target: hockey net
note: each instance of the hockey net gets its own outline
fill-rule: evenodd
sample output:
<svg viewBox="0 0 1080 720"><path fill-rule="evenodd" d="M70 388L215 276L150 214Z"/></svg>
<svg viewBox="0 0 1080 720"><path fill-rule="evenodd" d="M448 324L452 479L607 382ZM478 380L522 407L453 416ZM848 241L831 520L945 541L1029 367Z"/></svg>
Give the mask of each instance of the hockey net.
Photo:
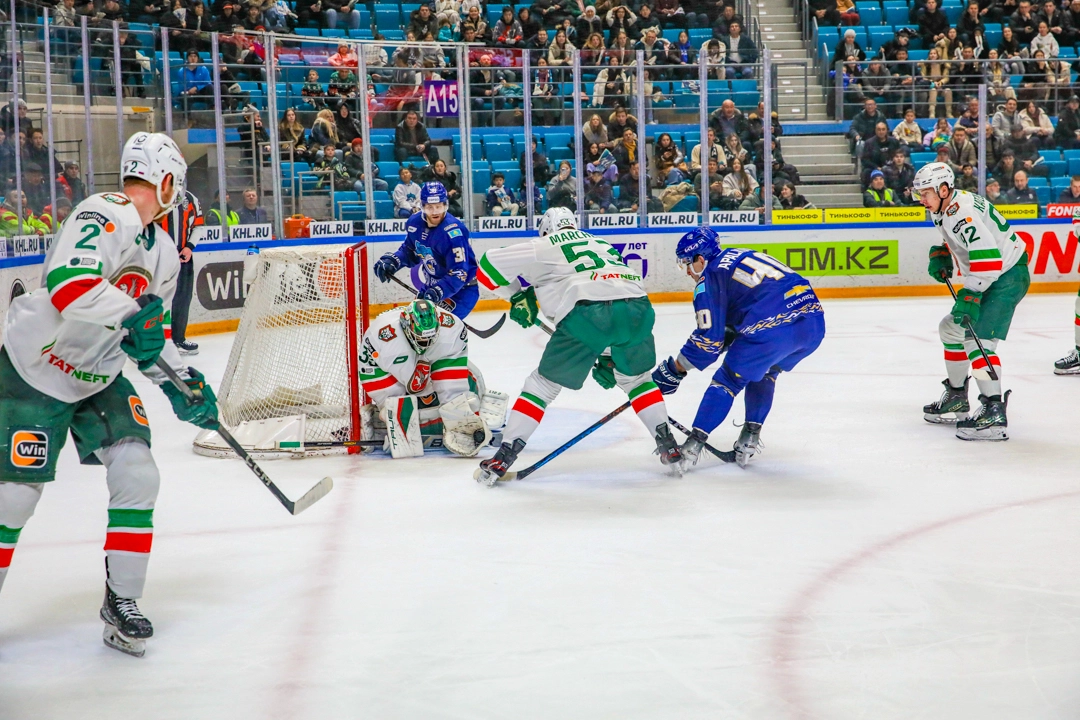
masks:
<svg viewBox="0 0 1080 720"><path fill-rule="evenodd" d="M220 420L254 456L264 458L294 454L275 446L285 430L311 444L357 440L360 436L360 409L363 399L357 373L358 348L368 324L367 246L363 242L350 246L326 246L268 249L247 258L257 266L245 268L245 280L252 279L219 394ZM215 432L205 431L195 439L195 452L206 455L228 457L233 453ZM333 454L351 451L344 447L309 448L305 454Z"/></svg>

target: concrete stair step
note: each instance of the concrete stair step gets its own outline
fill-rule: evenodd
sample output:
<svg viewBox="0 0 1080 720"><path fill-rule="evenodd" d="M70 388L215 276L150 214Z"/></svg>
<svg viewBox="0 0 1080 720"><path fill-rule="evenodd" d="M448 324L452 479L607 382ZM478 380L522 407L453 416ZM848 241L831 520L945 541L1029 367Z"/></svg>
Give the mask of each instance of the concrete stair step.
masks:
<svg viewBox="0 0 1080 720"><path fill-rule="evenodd" d="M822 188L804 184L800 184L798 189L809 201L819 208L833 208L862 207L862 197L861 192L843 193L838 193L830 186Z"/></svg>
<svg viewBox="0 0 1080 720"><path fill-rule="evenodd" d="M802 40L797 38L785 40L775 39L767 39L766 37L765 42L769 49L775 51L789 52L800 50L804 48Z"/></svg>
<svg viewBox="0 0 1080 720"><path fill-rule="evenodd" d="M812 168L813 174L804 173L798 163L793 162L785 157L785 160L800 169L800 176L803 183L808 184L828 185L832 187L850 185L858 185L858 180L857 176L851 175L831 175L817 172L818 168Z"/></svg>

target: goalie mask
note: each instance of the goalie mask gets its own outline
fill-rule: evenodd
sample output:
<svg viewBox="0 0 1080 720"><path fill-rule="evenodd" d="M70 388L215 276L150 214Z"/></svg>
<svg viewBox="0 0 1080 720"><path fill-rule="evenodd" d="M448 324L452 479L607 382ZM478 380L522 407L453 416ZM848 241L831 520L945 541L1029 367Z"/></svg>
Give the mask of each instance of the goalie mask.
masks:
<svg viewBox="0 0 1080 720"><path fill-rule="evenodd" d="M417 354L422 355L436 340L439 330L439 322L437 310L429 300L418 299L413 301L402 310L401 325L406 338Z"/></svg>

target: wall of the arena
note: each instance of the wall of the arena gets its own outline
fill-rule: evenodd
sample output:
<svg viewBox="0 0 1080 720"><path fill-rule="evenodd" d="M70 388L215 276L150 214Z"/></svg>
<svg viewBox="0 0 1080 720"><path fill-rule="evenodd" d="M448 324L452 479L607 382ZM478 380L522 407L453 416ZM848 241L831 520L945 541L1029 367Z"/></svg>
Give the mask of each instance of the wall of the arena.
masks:
<svg viewBox="0 0 1080 720"><path fill-rule="evenodd" d="M928 247L941 241L931 225L920 223L899 225L785 226L732 228L723 232L724 244L756 249L769 253L809 279L822 297L894 297L947 294L944 286L931 282L926 273ZM203 243L195 254L197 288L192 303L189 334L234 331L244 303L243 265L249 242ZM643 274L647 290L654 301L689 301L692 284L674 262L674 248L684 229L656 232L633 230L596 231L620 250L630 266ZM1080 278L1077 244L1070 221L1013 221L1015 231L1028 245L1033 292L1075 292ZM5 312L16 284L30 290L39 284L41 258L0 259L0 318ZM409 299L407 291L395 285L379 283L371 272L370 302L372 314ZM471 240L478 256L488 249L521 241L531 235L526 233L480 233ZM381 254L395 248L401 239L381 235L369 239L368 261L371 266ZM353 242L354 238L257 242L262 247L313 244L339 244ZM484 290L479 310L506 307L505 303Z"/></svg>

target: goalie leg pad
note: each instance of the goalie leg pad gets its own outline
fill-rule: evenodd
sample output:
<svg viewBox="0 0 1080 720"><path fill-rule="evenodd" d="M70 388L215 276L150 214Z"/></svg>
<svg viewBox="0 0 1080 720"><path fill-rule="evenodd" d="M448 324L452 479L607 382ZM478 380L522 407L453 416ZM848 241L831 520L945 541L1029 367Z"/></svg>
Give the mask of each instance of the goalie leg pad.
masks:
<svg viewBox="0 0 1080 720"><path fill-rule="evenodd" d="M489 428L498 429L504 427L509 403L509 396L505 393L493 390L487 390L481 397L479 413L481 418Z"/></svg>
<svg viewBox="0 0 1080 720"><path fill-rule="evenodd" d="M386 426L386 439L383 448L389 451L394 459L423 456L423 441L421 436L419 415L416 398L412 396L389 397L384 403L379 415Z"/></svg>
<svg viewBox="0 0 1080 720"><path fill-rule="evenodd" d="M472 457L491 441L491 433L487 425L479 414L481 403L480 399L473 393L461 393L439 407L444 430L443 445L456 454L467 457Z"/></svg>

